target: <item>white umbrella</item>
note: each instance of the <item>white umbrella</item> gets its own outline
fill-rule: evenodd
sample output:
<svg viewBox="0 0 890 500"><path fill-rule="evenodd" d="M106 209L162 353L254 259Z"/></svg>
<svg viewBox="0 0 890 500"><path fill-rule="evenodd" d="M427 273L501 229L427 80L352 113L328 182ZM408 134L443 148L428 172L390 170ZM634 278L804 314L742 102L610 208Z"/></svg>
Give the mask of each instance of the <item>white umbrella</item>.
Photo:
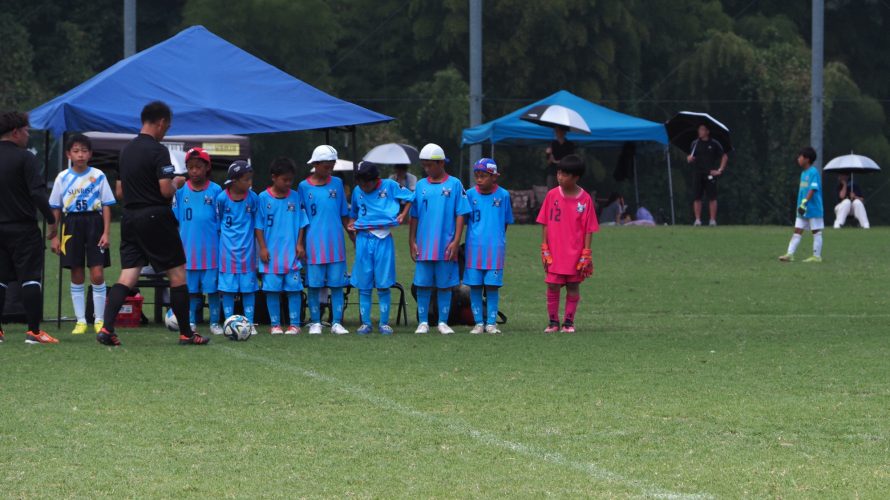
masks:
<svg viewBox="0 0 890 500"><path fill-rule="evenodd" d="M370 150L363 158L364 161L380 164L388 164L392 165L401 164L410 164L419 162L419 154L417 149L413 146L405 144L393 143L388 143L379 145Z"/></svg>
<svg viewBox="0 0 890 500"><path fill-rule="evenodd" d="M353 172L353 162L348 160L338 159L337 158L333 171L338 172ZM315 173L315 168L313 167L309 172Z"/></svg>
<svg viewBox="0 0 890 500"><path fill-rule="evenodd" d="M851 154L838 157L833 159L824 166L823 171L833 171L839 173L868 173L879 172L880 168L875 161L865 156L853 154L851 151Z"/></svg>
<svg viewBox="0 0 890 500"><path fill-rule="evenodd" d="M519 118L520 119L548 127L563 126L575 132L590 134L591 132L589 126L581 115L572 109L559 105L539 105L531 108Z"/></svg>

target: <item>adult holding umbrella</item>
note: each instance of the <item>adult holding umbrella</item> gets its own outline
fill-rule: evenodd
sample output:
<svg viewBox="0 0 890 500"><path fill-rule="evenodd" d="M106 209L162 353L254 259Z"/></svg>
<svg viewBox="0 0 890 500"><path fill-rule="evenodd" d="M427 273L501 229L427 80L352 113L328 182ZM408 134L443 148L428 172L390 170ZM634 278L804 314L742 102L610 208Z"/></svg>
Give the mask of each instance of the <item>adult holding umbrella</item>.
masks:
<svg viewBox="0 0 890 500"><path fill-rule="evenodd" d="M695 226L701 226L702 198L706 193L709 201L709 226L716 226L717 206L717 179L724 173L728 160L728 154L732 149L728 128L708 114L684 111L679 113L665 124L671 143L687 153L687 162L693 166L693 185Z"/></svg>
<svg viewBox="0 0 890 500"><path fill-rule="evenodd" d="M546 177L546 184L549 190L556 187L556 174L559 161L566 156L576 153L574 143L566 139L566 134L570 131L589 134L590 130L588 125L581 115L572 109L559 105L540 105L533 107L523 114L520 119L548 127L553 127L555 138L550 144L546 151L547 158Z"/></svg>
<svg viewBox="0 0 890 500"><path fill-rule="evenodd" d="M839 201L834 210L836 215L834 227L836 229L843 227L851 211L859 222L861 228L866 229L871 228L864 203L865 199L859 185L854 182L852 174L866 174L880 171L880 167L871 158L851 153L852 154L839 157L832 160L823 168L823 172L838 172L838 197Z"/></svg>
<svg viewBox="0 0 890 500"><path fill-rule="evenodd" d="M370 163L379 164L390 164L394 166L395 172L389 176L389 179L395 180L401 187L406 188L413 192L417 182L417 177L408 171L410 164L415 163L419 161L419 154L416 148L410 145L397 143L387 143L375 147L364 156L363 160Z"/></svg>

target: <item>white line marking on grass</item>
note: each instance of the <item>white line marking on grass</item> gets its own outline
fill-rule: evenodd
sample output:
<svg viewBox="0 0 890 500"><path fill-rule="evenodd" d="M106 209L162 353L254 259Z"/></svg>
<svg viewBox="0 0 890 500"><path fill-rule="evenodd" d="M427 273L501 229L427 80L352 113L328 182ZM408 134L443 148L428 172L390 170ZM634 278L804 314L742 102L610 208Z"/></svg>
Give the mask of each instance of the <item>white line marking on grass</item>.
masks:
<svg viewBox="0 0 890 500"><path fill-rule="evenodd" d="M639 480L631 479L610 471L593 463L576 461L568 458L558 452L549 451L519 442L503 439L492 433L474 428L458 419L440 416L412 408L392 399L377 395L359 386L346 383L334 377L264 356L252 355L231 347L221 347L237 357L263 363L279 369L295 373L304 377L334 386L337 390L366 401L384 410L395 412L408 417L421 419L446 428L456 434L468 436L485 445L505 449L527 457L584 473L599 481L614 483L634 488L647 497L671 499L697 499L714 498L706 493L688 494L666 490Z"/></svg>

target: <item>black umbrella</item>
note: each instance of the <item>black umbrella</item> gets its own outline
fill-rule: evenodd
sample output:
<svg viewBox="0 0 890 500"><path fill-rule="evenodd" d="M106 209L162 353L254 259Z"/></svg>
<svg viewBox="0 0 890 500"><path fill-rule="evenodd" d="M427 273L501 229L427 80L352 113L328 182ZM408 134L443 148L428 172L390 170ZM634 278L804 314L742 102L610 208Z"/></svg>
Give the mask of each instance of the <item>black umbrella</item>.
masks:
<svg viewBox="0 0 890 500"><path fill-rule="evenodd" d="M706 113L682 111L669 120L665 125L670 143L676 146L688 154L691 154L692 143L698 138L698 126L705 125L710 129L710 137L721 144L726 154L733 150L729 129L725 125Z"/></svg>
<svg viewBox="0 0 890 500"><path fill-rule="evenodd" d="M581 115L572 109L559 105L539 105L531 108L519 118L522 120L527 121L548 127L552 127L561 126L575 132L587 134L591 133L589 126Z"/></svg>

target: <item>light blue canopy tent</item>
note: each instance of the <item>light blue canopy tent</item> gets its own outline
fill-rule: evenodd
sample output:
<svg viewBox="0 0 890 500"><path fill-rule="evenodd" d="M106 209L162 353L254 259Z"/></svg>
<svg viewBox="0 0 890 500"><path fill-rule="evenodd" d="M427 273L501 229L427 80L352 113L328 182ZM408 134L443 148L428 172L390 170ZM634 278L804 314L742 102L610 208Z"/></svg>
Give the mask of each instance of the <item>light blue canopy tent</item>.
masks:
<svg viewBox="0 0 890 500"><path fill-rule="evenodd" d="M165 101L173 111L172 127L168 135L250 134L320 129L347 128L352 134L353 157L356 151L355 126L389 121L393 118L328 95L250 54L212 33L202 26L192 26L167 40L122 60L71 90L29 112L32 128L46 130L48 148L50 131L59 139L66 131L136 133L141 129L140 113L146 103L156 100ZM61 313L61 270L60 266L59 309Z"/></svg>
<svg viewBox="0 0 890 500"><path fill-rule="evenodd" d="M212 33L202 26L192 26L167 40L122 60L66 93L30 111L31 127L49 130L59 138L64 131L138 132L141 126L139 116L143 106L152 100L162 100L170 106L174 114L170 135L211 134L248 134L348 127L389 121L393 118L328 95L250 54Z"/></svg>
<svg viewBox="0 0 890 500"><path fill-rule="evenodd" d="M664 124L650 121L618 112L596 104L566 91L558 91L550 96L489 122L463 130L461 147L477 144L490 144L493 155L495 145L516 146L548 145L553 139L552 129L520 119L533 106L558 104L574 110L582 116L591 129L591 135L569 132L566 138L582 148L597 147L617 147L629 141L663 150L667 159L672 224L674 220L673 193L670 165L670 157L667 153L669 142Z"/></svg>

